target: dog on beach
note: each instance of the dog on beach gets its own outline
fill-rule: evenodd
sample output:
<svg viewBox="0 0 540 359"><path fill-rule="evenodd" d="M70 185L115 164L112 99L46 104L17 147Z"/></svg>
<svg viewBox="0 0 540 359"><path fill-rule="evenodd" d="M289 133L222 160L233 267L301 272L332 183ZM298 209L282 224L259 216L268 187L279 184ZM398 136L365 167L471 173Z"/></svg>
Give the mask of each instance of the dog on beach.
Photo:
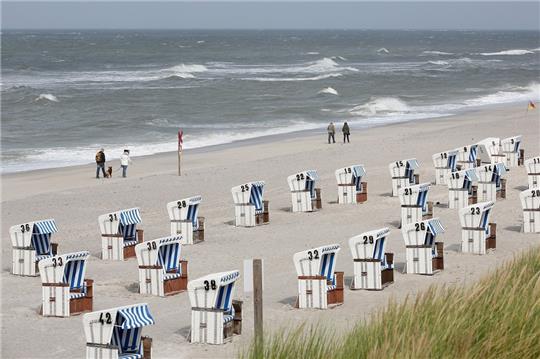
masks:
<svg viewBox="0 0 540 359"><path fill-rule="evenodd" d="M109 166L106 172L106 178L112 178L113 171L113 167L111 166Z"/></svg>

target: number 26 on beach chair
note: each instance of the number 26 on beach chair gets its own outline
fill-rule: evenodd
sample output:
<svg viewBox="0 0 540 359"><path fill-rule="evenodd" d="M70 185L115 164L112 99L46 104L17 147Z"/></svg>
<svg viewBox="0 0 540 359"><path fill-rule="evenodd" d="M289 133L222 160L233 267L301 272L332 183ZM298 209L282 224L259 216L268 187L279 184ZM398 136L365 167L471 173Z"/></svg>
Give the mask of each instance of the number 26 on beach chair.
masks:
<svg viewBox="0 0 540 359"><path fill-rule="evenodd" d="M253 227L262 224L267 224L269 221L269 211L268 209L269 201L263 200L264 186L266 182L260 181L250 182L231 188L231 192L235 206L235 225L242 227Z"/></svg>
<svg viewBox="0 0 540 359"><path fill-rule="evenodd" d="M10 229L10 236L12 244L12 273L16 275L27 276L37 276L39 271L38 264L40 260L51 257L57 253L57 243L51 243L51 235L58 231L54 218L45 220L35 221L12 226Z"/></svg>
<svg viewBox="0 0 540 359"><path fill-rule="evenodd" d="M477 196L478 186L472 185L479 180L475 169L467 169L447 174L447 181L449 192L449 208L451 209L462 208L477 202Z"/></svg>
<svg viewBox="0 0 540 359"><path fill-rule="evenodd" d="M482 202L489 201L495 202L498 198L506 198L506 180L501 177L507 172L504 163L498 163L496 164L489 164L481 166L477 168L478 182L478 201Z"/></svg>
<svg viewBox="0 0 540 359"><path fill-rule="evenodd" d="M167 203L167 210L169 215L171 226L171 236L182 235L182 244L186 244L190 245L196 242L204 241L204 217L198 217L199 207L202 197L200 195L180 200Z"/></svg>
<svg viewBox="0 0 540 359"><path fill-rule="evenodd" d="M135 244L143 242L143 229L137 229L137 224L141 223L141 218L139 208L133 208L109 213L99 216L98 220L100 228L102 241L102 259L107 260L124 260L131 257L135 257Z"/></svg>
<svg viewBox="0 0 540 359"><path fill-rule="evenodd" d="M517 167L518 166L523 165L524 157L524 150L520 148L522 139L521 135L510 137L501 140L501 144L502 152L505 157L505 164L507 168Z"/></svg>
<svg viewBox="0 0 540 359"><path fill-rule="evenodd" d="M527 189L520 193L520 199L523 211L523 231L526 233L540 233L540 185L539 187Z"/></svg>
<svg viewBox="0 0 540 359"><path fill-rule="evenodd" d="M191 343L222 344L226 341L231 340L234 334L241 334L242 324L242 302L233 299L235 285L240 275L239 270L212 274L193 280L188 283L188 289L189 297L192 308L190 340Z"/></svg>
<svg viewBox="0 0 540 359"><path fill-rule="evenodd" d="M335 174L338 186L338 204L352 204L367 202L367 182L361 182L366 173L363 165L353 165L335 170Z"/></svg>
<svg viewBox="0 0 540 359"><path fill-rule="evenodd" d="M401 206L401 225L418 222L427 219L432 218L433 214L433 203L427 201L428 197L428 192L431 186L429 182L421 184L402 188L399 191L399 195Z"/></svg>
<svg viewBox="0 0 540 359"><path fill-rule="evenodd" d="M525 167L527 171L528 185L529 189L540 187L540 156L536 156L525 161Z"/></svg>
<svg viewBox="0 0 540 359"><path fill-rule="evenodd" d="M315 309L326 309L331 305L339 305L343 303L344 299L344 272L335 272L335 268L337 259L337 255L340 250L339 244L333 244L295 253L293 259L298 278L298 297L297 304L298 308L304 309L308 308Z"/></svg>
<svg viewBox="0 0 540 359"><path fill-rule="evenodd" d="M83 316L83 322L86 341L86 359L151 359L152 353L152 339L141 335L143 326L153 325L155 323L147 305L144 303L127 306L114 308L88 313Z"/></svg>
<svg viewBox="0 0 540 359"><path fill-rule="evenodd" d="M85 279L86 263L90 253L86 251L77 252L54 256L44 259L39 262L39 267L42 284L42 301L41 314L44 316L67 317L87 311L92 311L93 307L93 280L89 279Z"/></svg>
<svg viewBox="0 0 540 359"><path fill-rule="evenodd" d="M481 254L486 254L487 250L496 248L496 224L489 221L494 202L482 202L460 209L459 213L462 232L462 252L466 253Z"/></svg>
<svg viewBox="0 0 540 359"><path fill-rule="evenodd" d="M409 159L397 161L389 164L389 168L392 180L392 196L398 196L399 190L402 188L410 186L419 183L419 175L415 175L414 171L420 167L420 166L417 160L415 158Z"/></svg>
<svg viewBox="0 0 540 359"><path fill-rule="evenodd" d="M478 155L477 159L481 161L479 165L486 164L493 164L502 163L504 164L506 160L506 156L502 153L501 148L501 142L499 138L490 137L478 142Z"/></svg>
<svg viewBox="0 0 540 359"><path fill-rule="evenodd" d="M436 241L436 237L440 234L444 233L444 229L438 218L435 218L423 221L407 224L402 227L402 233L406 247L406 272L414 274L432 275L436 272L444 269L444 261L443 242Z"/></svg>
<svg viewBox="0 0 540 359"><path fill-rule="evenodd" d="M135 251L139 267L139 286L141 294L148 294L162 296L170 295L179 293L187 289L187 261L181 260L181 236L170 236L140 243L135 246Z"/></svg>
<svg viewBox="0 0 540 359"><path fill-rule="evenodd" d="M434 164L436 177L435 178L435 185L447 185L446 178L448 173L455 172L457 168L457 160L458 150L452 150L434 154L432 158Z"/></svg>
<svg viewBox="0 0 540 359"><path fill-rule="evenodd" d="M316 170L309 170L301 172L289 176L287 179L291 194L292 206L292 212L311 212L322 208L321 192L320 188L315 187L316 182L319 178Z"/></svg>

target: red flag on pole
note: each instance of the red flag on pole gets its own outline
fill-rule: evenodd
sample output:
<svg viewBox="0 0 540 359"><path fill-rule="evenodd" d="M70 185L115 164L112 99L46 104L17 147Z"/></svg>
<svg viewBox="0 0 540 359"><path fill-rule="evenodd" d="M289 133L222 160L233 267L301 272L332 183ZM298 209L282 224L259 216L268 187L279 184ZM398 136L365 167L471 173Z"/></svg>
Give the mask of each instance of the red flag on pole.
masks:
<svg viewBox="0 0 540 359"><path fill-rule="evenodd" d="M183 146L183 131L180 129L178 132L178 151L181 152L182 152Z"/></svg>

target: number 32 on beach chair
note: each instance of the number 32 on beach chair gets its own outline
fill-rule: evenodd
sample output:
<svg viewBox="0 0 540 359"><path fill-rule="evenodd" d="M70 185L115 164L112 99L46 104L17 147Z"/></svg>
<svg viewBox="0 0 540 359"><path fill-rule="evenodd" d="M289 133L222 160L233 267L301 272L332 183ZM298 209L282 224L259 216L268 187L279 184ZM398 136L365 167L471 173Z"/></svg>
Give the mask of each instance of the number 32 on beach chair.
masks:
<svg viewBox="0 0 540 359"><path fill-rule="evenodd" d="M107 260L117 260L121 261L131 257L135 257L135 245L143 242L143 229L137 229L137 224L142 222L139 208L133 208L109 213L99 216L98 220L100 228L102 241L102 259Z"/></svg>

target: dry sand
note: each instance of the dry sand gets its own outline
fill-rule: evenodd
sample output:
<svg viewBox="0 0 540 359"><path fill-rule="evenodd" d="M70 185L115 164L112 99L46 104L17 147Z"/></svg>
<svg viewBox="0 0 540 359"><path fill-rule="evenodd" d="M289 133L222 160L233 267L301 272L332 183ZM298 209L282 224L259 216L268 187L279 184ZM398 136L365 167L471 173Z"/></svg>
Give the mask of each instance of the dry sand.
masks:
<svg viewBox="0 0 540 359"><path fill-rule="evenodd" d="M127 179L96 180L94 165L2 175L2 358L31 357L78 358L85 356L85 342L81 315L63 319L42 317L37 314L41 299L40 278L11 276L11 247L8 232L11 225L42 218L55 218L60 231L52 238L58 242L60 252L90 250L87 277L94 279L94 306L96 310L146 301L156 321L155 325L144 329L143 333L154 338L153 353L155 358L204 358L233 357L250 342L252 330L252 300L243 295L243 281L238 282L236 297L244 300L244 334L224 346L191 345L186 340L190 325L190 306L187 293L164 298L138 295L137 261L133 259L123 262L101 261L100 256L100 239L97 216L110 211L137 206L141 208L145 238L150 239L169 235L169 224L165 204L170 201L197 194L203 195L200 214L206 217L206 241L199 245L182 247L183 257L189 261L189 278L195 278L209 273L242 268L244 258L263 258L265 269L264 313L266 329L278 329L303 322L325 324L338 331L346 329L376 310L384 307L390 298L401 300L435 283L468 284L485 275L517 252L540 245L540 235L520 233L521 213L518 193L527 187L526 172L523 167L511 169L507 176L507 199L496 203L492 219L498 224L497 250L484 256L465 255L459 252L460 232L457 211L446 208L448 191L445 186L432 186L429 200L442 202L433 211L445 226L445 271L432 277L401 274L405 259L404 242L397 227L400 214L399 199L390 197L389 162L415 156L419 161L421 182L435 181L431 154L476 142L486 137L503 137L522 134L526 158L540 153L539 112L526 113L523 107L503 106L451 117L405 123L359 131L352 129L351 144L326 145L325 133L309 134L185 154L184 162L185 174L181 177L176 176L176 155L172 153L135 159ZM384 226L392 228L387 249L395 253L395 283L380 292L345 290L345 304L329 311L293 309L297 285L292 256L296 251L331 243L342 244L336 269L345 272L347 283L352 275L352 260L347 242L349 237ZM253 228L237 228L232 225L234 209L230 192L231 187L250 180L266 180L265 199L270 200L270 224ZM306 169L318 169L324 209L316 213L296 214L290 213L290 197L286 180L287 175ZM355 163L363 163L367 170L368 202L360 205L336 205L337 189L334 174L335 169Z"/></svg>

